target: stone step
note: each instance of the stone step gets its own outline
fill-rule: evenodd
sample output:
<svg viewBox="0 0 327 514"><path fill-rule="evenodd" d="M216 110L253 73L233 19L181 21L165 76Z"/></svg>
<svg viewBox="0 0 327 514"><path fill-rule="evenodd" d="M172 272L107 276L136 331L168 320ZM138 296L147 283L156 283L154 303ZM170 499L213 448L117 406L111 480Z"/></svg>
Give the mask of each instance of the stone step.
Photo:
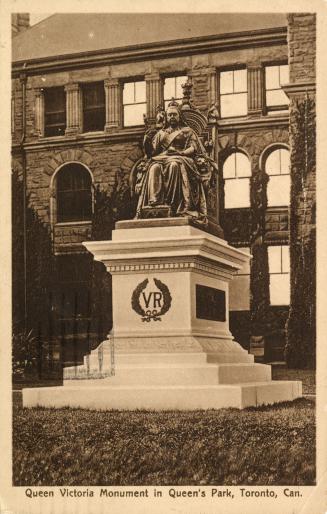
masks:
<svg viewBox="0 0 327 514"><path fill-rule="evenodd" d="M254 356L245 351L241 353L234 353L230 352L222 353L207 353L207 363L219 363L224 364L224 363L228 364L237 363L250 363L248 364L254 363Z"/></svg>
<svg viewBox="0 0 327 514"><path fill-rule="evenodd" d="M210 364L206 363L195 365L191 363L184 363L164 364L160 363L159 365L133 366L117 366L115 369L115 376L101 380L99 386L104 385L108 379L112 385L159 386L168 385L207 385L230 384L241 382L254 382L267 381L271 380L271 367L267 365L257 364L252 363L248 364ZM74 380L74 376L70 379L65 379L65 383L82 382L80 387L87 386L91 380Z"/></svg>
<svg viewBox="0 0 327 514"><path fill-rule="evenodd" d="M121 365L125 364L130 365L138 365L143 366L152 363L169 363L174 364L179 362L184 363L231 363L235 362L240 363L240 358L244 357L244 362L252 363L254 360L252 355L245 353L236 355L231 352L227 353L220 353L216 352L208 353L204 352L186 353L188 352L180 353L160 353L155 353L125 354L116 353L114 360L117 365Z"/></svg>
<svg viewBox="0 0 327 514"><path fill-rule="evenodd" d="M144 367L152 363L158 365L166 363L174 364L179 363L194 363L198 364L205 363L254 363L254 356L244 352L235 353L229 352L225 353L211 352L212 353L200 352L168 353L130 353L128 354L118 353L114 355L114 367L128 364L129 365ZM64 368L64 378L74 377L75 375L84 376L87 374L87 369L89 368L90 373L100 373L98 352L95 349L88 357L89 363L87 367L87 360L85 357L83 365L68 367ZM111 355L108 353L103 355L102 368L103 373L110 373L112 368Z"/></svg>
<svg viewBox="0 0 327 514"><path fill-rule="evenodd" d="M252 406L266 405L284 401L291 401L302 396L302 386L300 381L274 381L241 383L232 385L172 386L116 386L110 385L109 379L102 379L108 383L102 386L96 385L99 381L88 381L89 388L83 387L80 381L69 386L59 387L29 388L23 389L23 407L34 407L38 406L56 408L68 407L101 410L117 409L122 410L134 410L138 409L153 410L185 410L226 408L231 407L240 409Z"/></svg>

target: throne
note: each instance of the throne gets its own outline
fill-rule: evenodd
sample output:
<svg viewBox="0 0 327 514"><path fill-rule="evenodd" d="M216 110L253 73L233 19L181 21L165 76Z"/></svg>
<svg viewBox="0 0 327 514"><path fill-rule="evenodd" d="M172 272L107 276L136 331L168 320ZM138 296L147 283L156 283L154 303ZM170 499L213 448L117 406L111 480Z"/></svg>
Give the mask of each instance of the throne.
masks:
<svg viewBox="0 0 327 514"><path fill-rule="evenodd" d="M208 112L207 117L199 110L194 107L191 100L192 87L192 83L189 79L183 86L183 97L179 107L184 123L194 131L202 144L204 153L210 161L212 170L209 181L204 186L207 205L207 218L205 223L196 220L190 217L188 222L199 226L203 229L219 237L223 237L223 232L219 224L218 185L219 182L218 177L219 172L217 162L217 128L218 112L216 106L212 105ZM152 144L151 143L156 133L165 126L165 112L163 106L158 105L156 119L148 119L144 114L144 119L145 131L143 139L143 145L144 157L140 158L134 165L130 174L130 185L132 197L135 196L135 191L138 191L138 184L142 182L144 171L148 161L151 157ZM155 206L145 206L140 209L136 209L135 219L169 218L173 216L169 205L159 205Z"/></svg>

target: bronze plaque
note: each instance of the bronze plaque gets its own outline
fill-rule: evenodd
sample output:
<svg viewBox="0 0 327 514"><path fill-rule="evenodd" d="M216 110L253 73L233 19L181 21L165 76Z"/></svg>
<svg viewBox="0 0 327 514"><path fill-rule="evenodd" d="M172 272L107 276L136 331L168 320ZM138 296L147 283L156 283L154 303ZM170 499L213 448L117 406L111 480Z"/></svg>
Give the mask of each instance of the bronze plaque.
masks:
<svg viewBox="0 0 327 514"><path fill-rule="evenodd" d="M225 291L205 286L196 284L196 318L222 322L226 321L226 306Z"/></svg>

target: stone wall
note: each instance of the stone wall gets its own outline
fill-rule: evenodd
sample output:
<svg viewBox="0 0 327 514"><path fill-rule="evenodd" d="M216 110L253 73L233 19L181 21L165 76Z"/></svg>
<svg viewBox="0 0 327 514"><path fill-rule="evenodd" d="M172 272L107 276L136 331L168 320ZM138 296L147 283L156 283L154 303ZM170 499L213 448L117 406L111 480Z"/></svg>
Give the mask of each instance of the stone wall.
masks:
<svg viewBox="0 0 327 514"><path fill-rule="evenodd" d="M291 282L291 305L288 323L288 338L286 350L287 361L290 366L305 367L315 367L316 307L316 231L315 227L316 197L316 143L315 120L315 78L316 74L315 47L316 30L314 14L297 13L288 15L289 25L289 38L290 85L288 91L290 98L290 134L291 156L291 182L290 232Z"/></svg>
<svg viewBox="0 0 327 514"><path fill-rule="evenodd" d="M290 82L293 83L307 81L315 81L316 75L316 15L313 13L293 13L288 15L288 40L289 54L290 76Z"/></svg>
<svg viewBox="0 0 327 514"><path fill-rule="evenodd" d="M22 90L22 85L20 80L21 79L17 78L12 80L12 108L14 112L12 117L13 121L12 126L12 141L14 145L19 143L22 136L22 117L23 113Z"/></svg>
<svg viewBox="0 0 327 514"><path fill-rule="evenodd" d="M56 171L62 166L73 161L82 163L89 169L93 177L94 185L99 187L109 193L112 192L117 182L117 175L122 169L127 174L133 164L142 154L138 144L136 143L125 143L121 144L91 144L81 147L51 147L27 153L27 189L30 199L30 203L36 210L44 222L50 223L50 205L51 187Z"/></svg>

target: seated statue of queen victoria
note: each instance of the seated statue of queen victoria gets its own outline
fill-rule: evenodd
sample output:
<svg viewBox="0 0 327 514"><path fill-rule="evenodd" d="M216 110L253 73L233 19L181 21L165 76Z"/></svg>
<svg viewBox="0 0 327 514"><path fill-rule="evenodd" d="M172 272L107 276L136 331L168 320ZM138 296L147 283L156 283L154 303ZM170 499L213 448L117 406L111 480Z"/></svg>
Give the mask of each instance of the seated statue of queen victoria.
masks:
<svg viewBox="0 0 327 514"><path fill-rule="evenodd" d="M139 195L136 213L136 218L141 218L145 208L148 212L152 208L169 207L169 216L185 216L194 218L201 223L206 223L207 215L207 205L205 191L210 182L213 169L217 169L216 163L208 156L202 143L195 131L187 125L179 106L173 99L169 104L166 112L159 110L157 118L161 127L154 135L152 131L147 131L144 138L144 149L146 157L140 161L132 172L132 193Z"/></svg>

